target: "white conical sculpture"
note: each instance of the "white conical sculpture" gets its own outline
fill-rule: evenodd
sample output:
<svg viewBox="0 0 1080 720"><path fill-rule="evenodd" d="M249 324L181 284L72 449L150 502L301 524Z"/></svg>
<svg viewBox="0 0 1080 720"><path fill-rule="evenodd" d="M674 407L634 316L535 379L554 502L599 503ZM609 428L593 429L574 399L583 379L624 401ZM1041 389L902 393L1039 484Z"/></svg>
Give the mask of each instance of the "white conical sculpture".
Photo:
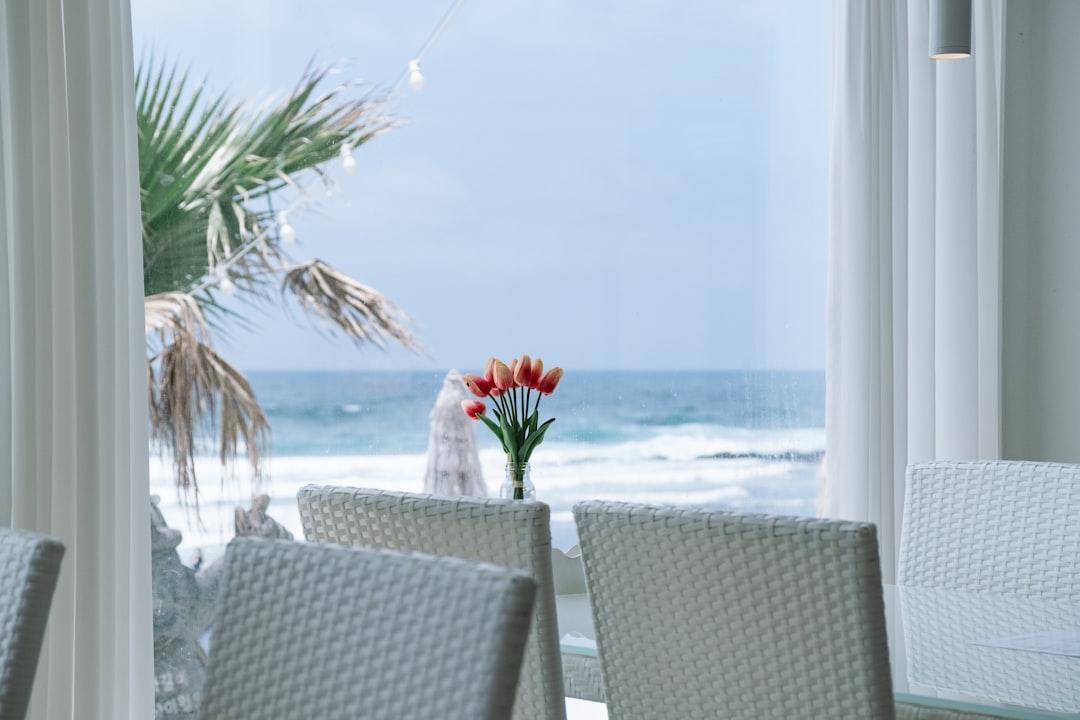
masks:
<svg viewBox="0 0 1080 720"><path fill-rule="evenodd" d="M486 497L487 492L481 471L475 436L475 422L466 415L461 406L461 401L471 397L456 370L450 370L444 379L443 386L430 413L431 425L423 492L447 496L469 496Z"/></svg>

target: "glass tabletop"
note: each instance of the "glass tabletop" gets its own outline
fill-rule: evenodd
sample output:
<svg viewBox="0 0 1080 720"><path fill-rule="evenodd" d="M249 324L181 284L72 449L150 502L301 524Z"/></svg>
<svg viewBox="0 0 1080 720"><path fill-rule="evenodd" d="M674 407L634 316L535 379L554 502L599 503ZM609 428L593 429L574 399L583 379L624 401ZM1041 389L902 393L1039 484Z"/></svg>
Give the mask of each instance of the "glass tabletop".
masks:
<svg viewBox="0 0 1080 720"><path fill-rule="evenodd" d="M923 588L886 586L884 595L889 636L894 692L897 700L950 709L987 713L1001 717L1034 720L1042 718L1080 718L1080 603L992 593L975 593Z"/></svg>
<svg viewBox="0 0 1080 720"><path fill-rule="evenodd" d="M884 586L884 595L895 699L936 708L983 713L1018 720L1044 720L1050 718L1080 718L1080 603L987 593L971 593L922 588ZM595 658L597 654L587 594L556 595L557 609L563 652Z"/></svg>

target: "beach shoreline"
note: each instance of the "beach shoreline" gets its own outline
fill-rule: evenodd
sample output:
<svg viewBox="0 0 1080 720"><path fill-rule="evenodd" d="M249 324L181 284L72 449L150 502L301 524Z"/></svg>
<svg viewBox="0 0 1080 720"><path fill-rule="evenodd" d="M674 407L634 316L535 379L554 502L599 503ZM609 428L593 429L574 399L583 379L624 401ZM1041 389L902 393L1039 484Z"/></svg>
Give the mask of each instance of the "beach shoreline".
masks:
<svg viewBox="0 0 1080 720"><path fill-rule="evenodd" d="M818 483L816 475L820 464L812 458L770 459L755 456L727 458L698 457L683 459L608 456L600 460L593 453L582 459L572 454L554 453L550 462L539 452L534 460L532 476L537 489L537 498L551 506L553 546L565 550L577 542L571 507L578 501L600 498L638 502L797 515L813 515ZM200 487L197 516L191 496L185 502L173 487L170 464L156 457L151 460L150 493L159 497L159 504L170 526L182 532L183 541L178 549L182 561L189 563L197 551L207 563L220 556L233 533L235 507L249 508L254 494L265 493L271 498L267 513L300 539L303 535L296 499L298 490L308 484L374 488L403 492L424 492L425 453L393 455L303 456L274 457L265 465L269 480L255 487L241 475L246 468L240 464L224 476L217 458L199 457L196 464ZM480 451L481 466L489 497L497 497L505 460L497 450Z"/></svg>

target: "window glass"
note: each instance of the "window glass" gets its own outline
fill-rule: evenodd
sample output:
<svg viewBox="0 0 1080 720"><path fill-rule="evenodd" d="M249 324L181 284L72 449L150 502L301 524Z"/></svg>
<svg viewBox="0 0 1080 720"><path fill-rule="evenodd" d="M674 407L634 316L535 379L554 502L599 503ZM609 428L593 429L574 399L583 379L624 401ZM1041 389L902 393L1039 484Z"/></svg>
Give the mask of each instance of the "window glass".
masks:
<svg viewBox="0 0 1080 720"><path fill-rule="evenodd" d="M338 99L367 97L372 110L391 114L393 128L266 198L254 197L270 241L297 263L316 257L380 292L404 312L425 353L412 353L395 344L358 346L331 330L319 330L271 278L266 303L212 275L207 291L222 311L209 313L212 347L248 378L271 427L270 454L263 460L270 515L300 536L294 492L310 482L423 491L432 409L449 369L480 374L489 355L506 360L525 353L566 370L562 382L540 405L540 418L557 418L530 461L537 497L551 505L556 546L574 543L571 505L593 497L813 515L824 446L824 326L827 202L828 4L786 0L764 2L620 3L429 2L401 3L192 2L177 4L132 0L135 48L143 70L177 67L187 78L186 99L196 90L241 102L253 117L294 88L308 67L331 69L319 88ZM212 561L233 534L234 505L249 505L252 487L242 449L223 477L212 431L194 447L200 490L198 515L178 501L169 454L152 466L152 483L168 524L182 531L181 559ZM474 430L486 489L497 494L506 460L492 432L461 414ZM192 284L191 274L163 264L147 282L154 290ZM408 62L418 57L424 88L411 88Z"/></svg>

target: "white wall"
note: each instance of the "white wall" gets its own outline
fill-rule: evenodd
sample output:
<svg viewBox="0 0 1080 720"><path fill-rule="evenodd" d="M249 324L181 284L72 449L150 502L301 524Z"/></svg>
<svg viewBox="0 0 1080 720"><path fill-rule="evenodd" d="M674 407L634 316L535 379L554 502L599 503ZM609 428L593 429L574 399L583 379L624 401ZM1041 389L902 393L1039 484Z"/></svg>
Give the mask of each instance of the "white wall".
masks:
<svg viewBox="0 0 1080 720"><path fill-rule="evenodd" d="M1005 415L1003 449L1005 458L1080 462L1080 43L1075 40L1080 27L1080 3L1075 0L1009 0L1007 14L1004 144L1004 186L1003 309L1003 407Z"/></svg>

